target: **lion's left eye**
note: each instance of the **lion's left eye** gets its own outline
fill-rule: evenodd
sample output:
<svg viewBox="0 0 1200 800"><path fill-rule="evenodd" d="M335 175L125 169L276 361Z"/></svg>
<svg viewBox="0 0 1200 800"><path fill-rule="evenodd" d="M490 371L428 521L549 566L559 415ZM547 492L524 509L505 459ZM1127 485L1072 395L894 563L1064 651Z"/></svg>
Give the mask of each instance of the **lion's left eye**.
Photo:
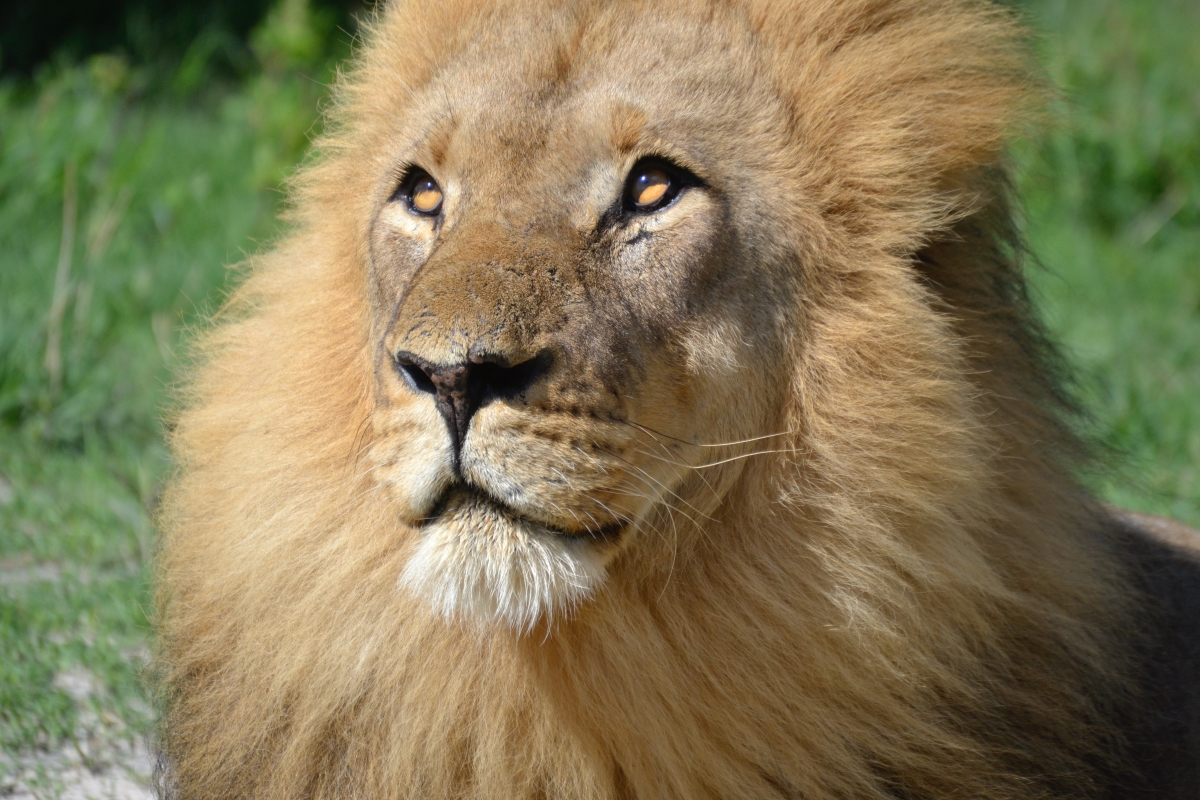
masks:
<svg viewBox="0 0 1200 800"><path fill-rule="evenodd" d="M652 213L667 206L675 199L685 182L681 176L680 171L657 159L645 159L638 162L630 172L625 186L625 206L627 210L639 213Z"/></svg>
<svg viewBox="0 0 1200 800"><path fill-rule="evenodd" d="M671 177L661 169L649 168L636 174L631 183L630 198L636 208L643 209L652 207L661 201L667 194L671 187Z"/></svg>

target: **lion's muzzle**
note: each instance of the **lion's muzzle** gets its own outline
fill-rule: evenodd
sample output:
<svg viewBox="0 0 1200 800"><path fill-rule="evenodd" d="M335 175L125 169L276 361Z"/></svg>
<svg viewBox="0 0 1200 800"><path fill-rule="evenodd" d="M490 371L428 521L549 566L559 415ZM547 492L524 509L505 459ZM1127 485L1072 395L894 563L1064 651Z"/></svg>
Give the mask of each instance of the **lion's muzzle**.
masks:
<svg viewBox="0 0 1200 800"><path fill-rule="evenodd" d="M416 392L434 395L437 409L447 424L451 437L456 472L459 466L459 458L472 418L482 405L491 400L513 398L525 392L546 374L551 358L547 351L515 364L506 355L489 352L475 352L473 347L466 362L448 365L435 364L412 352L402 351L394 356L395 363L408 386Z"/></svg>

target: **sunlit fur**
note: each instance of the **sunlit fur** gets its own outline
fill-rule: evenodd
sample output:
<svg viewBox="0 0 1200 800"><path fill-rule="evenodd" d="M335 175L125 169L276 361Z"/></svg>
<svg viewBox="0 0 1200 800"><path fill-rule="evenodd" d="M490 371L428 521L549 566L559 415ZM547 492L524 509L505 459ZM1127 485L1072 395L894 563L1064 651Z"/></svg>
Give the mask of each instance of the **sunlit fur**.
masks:
<svg viewBox="0 0 1200 800"><path fill-rule="evenodd" d="M200 342L171 440L179 468L163 503L158 660L167 711L162 731L166 791L181 798L723 798L1005 798L1092 795L1089 773L1113 745L1103 721L1122 684L1123 579L1099 532L1098 512L1071 479L1082 458L1040 329L1029 313L1004 179L1003 150L1037 93L1019 31L1008 12L973 0L588 0L415 1L389 4L369 26L354 66L339 80L325 133L295 184L291 234L249 264L248 274ZM513 19L526 21L493 63L495 75L561 81L578 49L617 51L632 32L656 30L701 73L743 69L770 100L755 117L701 105L697 114L721 123L725 152L770 178L754 198L765 210L738 231L747 253L792 277L762 284L762 302L785 309L782 335L728 322L679 331L679 371L729 392L685 409L673 405L689 385L653 397L659 418L631 418L628 435L664 470L637 490L637 522L611 551L592 551L562 570L532 543L528 571L481 546L476 572L455 566L467 551L433 543L407 509L423 509L444 475L445 430L428 403L397 422L381 410L368 240L390 146L422 85ZM680 443L658 432L710 406L746 429L716 426ZM681 63L634 52L634 67L671 76ZM751 368L741 342L771 341L779 354ZM547 184L541 197L570 202L568 187ZM531 576L548 579L544 594L523 591Z"/></svg>

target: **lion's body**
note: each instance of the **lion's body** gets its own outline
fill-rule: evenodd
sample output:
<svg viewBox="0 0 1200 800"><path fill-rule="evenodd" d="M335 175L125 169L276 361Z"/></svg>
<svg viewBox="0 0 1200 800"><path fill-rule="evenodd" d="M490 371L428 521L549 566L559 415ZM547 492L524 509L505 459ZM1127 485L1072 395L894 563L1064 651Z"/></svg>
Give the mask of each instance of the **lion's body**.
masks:
<svg viewBox="0 0 1200 800"><path fill-rule="evenodd" d="M1200 665L1200 532L1161 518L1121 513L1116 520L1124 546L1123 560L1131 567L1136 585L1148 604L1143 628L1132 640L1136 658L1136 694L1120 721L1126 743L1126 761L1138 779L1125 781L1121 788L1108 792L1112 797L1136 797L1195 798L1200 792Z"/></svg>
<svg viewBox="0 0 1200 800"><path fill-rule="evenodd" d="M201 361L172 440L181 467L165 501L161 604L165 787L180 798L904 798L1104 797L1153 764L1156 796L1189 797L1197 784L1196 631L1185 630L1198 573L1189 561L1122 528L1072 480L1081 459L1049 350L1028 307L1001 171L1004 145L1031 85L1018 32L1006 14L972 0L862 0L530 3L399 3L382 12L298 189L294 234L260 259L200 348ZM601 223L624 168L645 154L672 159L699 177L660 213ZM538 378L464 413L416 371L478 359L548 365ZM397 206L396 182L414 163L445 183L445 209L435 223Z"/></svg>

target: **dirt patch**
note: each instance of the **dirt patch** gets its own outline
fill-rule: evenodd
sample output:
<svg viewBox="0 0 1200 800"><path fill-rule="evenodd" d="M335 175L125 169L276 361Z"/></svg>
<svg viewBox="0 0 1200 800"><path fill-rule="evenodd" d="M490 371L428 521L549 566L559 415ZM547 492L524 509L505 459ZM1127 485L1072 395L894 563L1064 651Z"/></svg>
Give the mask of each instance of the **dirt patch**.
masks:
<svg viewBox="0 0 1200 800"><path fill-rule="evenodd" d="M111 715L99 716L86 702L101 690L97 677L82 667L59 672L54 684L75 700L79 710L78 725L72 740L57 746L12 754L0 754L0 797L4 800L152 800L151 779L153 763L147 742Z"/></svg>
<svg viewBox="0 0 1200 800"><path fill-rule="evenodd" d="M106 741L99 750L104 752L89 753L86 743L78 748L70 743L55 751L14 756L0 756L0 796L8 800L153 800L154 794L150 787L152 763L147 747L141 741Z"/></svg>

